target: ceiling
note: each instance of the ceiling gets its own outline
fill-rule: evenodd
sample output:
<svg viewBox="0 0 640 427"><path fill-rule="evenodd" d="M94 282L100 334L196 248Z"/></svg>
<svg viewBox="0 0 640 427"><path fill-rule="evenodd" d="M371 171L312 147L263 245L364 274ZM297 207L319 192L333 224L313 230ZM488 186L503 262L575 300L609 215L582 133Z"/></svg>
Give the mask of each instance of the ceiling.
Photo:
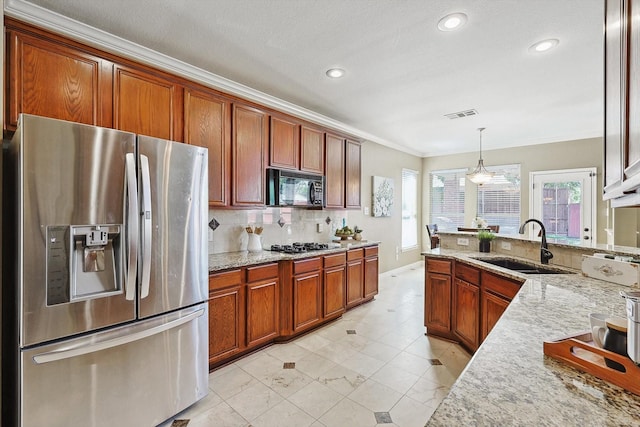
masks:
<svg viewBox="0 0 640 427"><path fill-rule="evenodd" d="M194 0L31 0L31 3L288 102L344 123L361 137L422 156L470 152L478 150L478 128L483 126L483 150L603 136L603 1L597 0ZM451 12L463 12L469 17L466 25L454 32L438 31L438 20ZM559 38L559 46L545 53L531 53L528 48L534 43L547 38ZM327 79L325 70L337 66L347 71L342 79ZM444 114L475 109L478 115L450 120ZM9 3L27 3L23 0L5 0L5 14Z"/></svg>

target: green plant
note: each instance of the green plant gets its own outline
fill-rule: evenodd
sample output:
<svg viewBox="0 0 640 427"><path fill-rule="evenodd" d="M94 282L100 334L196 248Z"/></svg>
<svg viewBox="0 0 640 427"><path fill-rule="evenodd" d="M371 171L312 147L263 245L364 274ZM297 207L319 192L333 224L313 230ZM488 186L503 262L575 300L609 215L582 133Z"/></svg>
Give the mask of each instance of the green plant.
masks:
<svg viewBox="0 0 640 427"><path fill-rule="evenodd" d="M364 231L361 229L356 225L354 228L354 233L361 233Z"/></svg>
<svg viewBox="0 0 640 427"><path fill-rule="evenodd" d="M479 241L491 241L495 239L496 238L495 234L489 231L483 230L482 230L478 232L477 237Z"/></svg>

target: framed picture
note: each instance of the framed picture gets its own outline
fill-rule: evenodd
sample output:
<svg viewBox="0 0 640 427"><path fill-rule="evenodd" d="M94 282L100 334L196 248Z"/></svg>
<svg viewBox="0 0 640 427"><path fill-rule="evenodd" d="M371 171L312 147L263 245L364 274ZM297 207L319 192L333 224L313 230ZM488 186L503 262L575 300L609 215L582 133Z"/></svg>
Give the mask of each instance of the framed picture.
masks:
<svg viewBox="0 0 640 427"><path fill-rule="evenodd" d="M373 176L372 195L372 209L374 217L390 217L392 212L394 193L394 186L393 179L385 177Z"/></svg>

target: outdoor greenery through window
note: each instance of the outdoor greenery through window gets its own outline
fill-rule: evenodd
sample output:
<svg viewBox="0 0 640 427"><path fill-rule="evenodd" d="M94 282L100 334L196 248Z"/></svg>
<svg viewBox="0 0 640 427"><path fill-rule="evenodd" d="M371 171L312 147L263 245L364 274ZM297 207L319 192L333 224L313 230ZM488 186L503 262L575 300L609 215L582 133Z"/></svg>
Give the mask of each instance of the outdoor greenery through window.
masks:
<svg viewBox="0 0 640 427"><path fill-rule="evenodd" d="M413 170L403 169L402 172L402 250L416 248L418 244L418 226L417 217L418 207L417 203L418 195L418 172Z"/></svg>
<svg viewBox="0 0 640 427"><path fill-rule="evenodd" d="M521 208L520 185L521 180L520 173L520 164L516 165L507 165L487 167L487 170L496 173L489 183L482 185L478 185L478 193L477 216L482 218L487 221L488 225L500 225L499 233L508 234L517 234L520 223L520 206Z"/></svg>
<svg viewBox="0 0 640 427"><path fill-rule="evenodd" d="M432 171L430 174L431 190L430 201L430 212L429 225L435 224L437 229L433 231L457 231L457 227L464 226L464 213L466 169L450 170Z"/></svg>

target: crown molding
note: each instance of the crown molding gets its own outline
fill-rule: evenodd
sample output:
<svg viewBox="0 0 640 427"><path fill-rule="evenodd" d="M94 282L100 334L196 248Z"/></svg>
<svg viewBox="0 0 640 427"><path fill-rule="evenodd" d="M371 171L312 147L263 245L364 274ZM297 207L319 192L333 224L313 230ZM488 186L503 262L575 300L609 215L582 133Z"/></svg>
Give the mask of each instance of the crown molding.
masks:
<svg viewBox="0 0 640 427"><path fill-rule="evenodd" d="M99 49L148 65L226 93L240 97L333 129L413 155L423 157L425 153L420 153L386 140L323 115L228 79L101 30L23 0L4 0L4 14L8 16L70 38Z"/></svg>

